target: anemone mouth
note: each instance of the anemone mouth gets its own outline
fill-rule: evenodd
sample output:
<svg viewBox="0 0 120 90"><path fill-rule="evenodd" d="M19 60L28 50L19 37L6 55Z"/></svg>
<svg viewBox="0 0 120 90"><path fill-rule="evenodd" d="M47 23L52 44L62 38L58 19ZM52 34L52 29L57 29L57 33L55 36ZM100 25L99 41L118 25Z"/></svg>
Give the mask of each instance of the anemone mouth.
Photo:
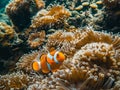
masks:
<svg viewBox="0 0 120 90"><path fill-rule="evenodd" d="M33 33L29 36L28 40L28 44L29 44L31 48L35 48L41 45L41 43L42 45L45 39L45 32L44 31L40 31L42 32Z"/></svg>

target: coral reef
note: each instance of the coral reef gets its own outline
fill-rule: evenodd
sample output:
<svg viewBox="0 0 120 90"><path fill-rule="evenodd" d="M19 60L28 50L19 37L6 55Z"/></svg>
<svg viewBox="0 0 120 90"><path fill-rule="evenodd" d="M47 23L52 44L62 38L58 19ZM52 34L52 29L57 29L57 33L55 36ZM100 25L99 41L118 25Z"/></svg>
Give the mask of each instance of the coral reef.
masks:
<svg viewBox="0 0 120 90"><path fill-rule="evenodd" d="M12 27L4 23L0 22L0 45L3 46L10 46L15 45L20 43L21 41L17 36L17 34Z"/></svg>
<svg viewBox="0 0 120 90"><path fill-rule="evenodd" d="M104 8L102 0L83 0L79 1L75 0L78 2L73 6L72 12L70 13L72 13L72 17L70 17L68 22L70 25L74 25L76 27L90 26L94 27L95 30L99 30L102 29L102 25L105 13L104 10Z"/></svg>
<svg viewBox="0 0 120 90"><path fill-rule="evenodd" d="M29 90L119 90L120 88L120 36L119 34L112 34L118 32L119 28L120 20L120 5L119 0L11 0L6 7L6 14L0 14L0 17L4 17L4 15L8 15L9 19L1 19L0 26L0 75L0 90L13 90L11 89L20 90L24 90L22 89ZM41 59L45 59L43 61L47 66L50 72L46 73L42 72L42 68L37 72L33 70L32 64L34 60L41 60ZM61 52L66 56L65 60L58 65L56 62L55 67L58 69L53 72L52 71L53 68L49 68L49 63L52 60L57 61L60 55L58 52ZM49 56L52 50L59 51L54 55L53 56ZM4 20L11 20L11 23ZM112 33L107 33L110 31L115 31ZM102 30L107 29L108 32ZM45 55L47 57L41 57ZM46 58L49 59L51 60L46 60ZM40 62L38 61L38 65Z"/></svg>
<svg viewBox="0 0 120 90"><path fill-rule="evenodd" d="M39 11L36 15L36 17L35 15L32 21L32 25L30 27L31 32L32 31L37 30L37 31L50 29L51 28L55 28L55 29L63 27L64 25L65 20L70 16L70 12L63 7L65 6L52 6L52 7L49 11L43 10Z"/></svg>
<svg viewBox="0 0 120 90"><path fill-rule="evenodd" d="M96 89L94 90L106 89L110 89L112 86L113 88L115 83L118 79L120 74L119 70L120 66L119 62L120 64L119 58L120 60L120 55L119 51L120 47L119 46L120 40L119 36L115 36L110 34L105 33L91 30L90 28L86 28L85 30L75 29L75 31L73 33L72 30L68 32L60 30L61 31L57 31L49 36L48 39L46 46L48 47L46 47L49 51L49 48L55 47L59 48L59 50L65 53L67 57L67 58L63 63L58 71L48 74L44 79L40 81L36 81L36 82L28 86L29 89L34 89L32 88L39 89L46 89L44 88L51 89L57 89L61 90L61 89L65 90L79 89L84 90L88 89L91 90ZM44 50L42 52L41 48L39 53L39 51L26 54L21 58L17 64L17 70L23 70L23 71L28 73L32 72L31 62L36 58L38 54L42 54ZM66 50L66 48L75 48L71 55L69 56L70 49ZM67 44L68 42L70 46L71 44L71 47L66 47L63 45ZM60 48L64 46L65 47L65 51L63 48ZM49 85L49 87L48 88L47 86Z"/></svg>

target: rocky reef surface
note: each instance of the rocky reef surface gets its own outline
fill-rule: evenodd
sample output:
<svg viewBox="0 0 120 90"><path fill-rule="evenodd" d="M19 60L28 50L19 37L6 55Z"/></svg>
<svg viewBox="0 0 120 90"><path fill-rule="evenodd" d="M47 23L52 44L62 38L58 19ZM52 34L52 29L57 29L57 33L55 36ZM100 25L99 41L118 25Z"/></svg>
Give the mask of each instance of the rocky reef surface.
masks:
<svg viewBox="0 0 120 90"><path fill-rule="evenodd" d="M5 8L3 8L4 3L6 0L2 3L0 3L0 7L2 7L0 14L0 90L11 90L9 89L18 90L119 90L120 88L120 37L119 33L120 29L120 0L12 0L7 4ZM53 48L56 50L63 52L66 58L58 70L54 72L45 73L41 72L35 72L31 66L32 62L36 59L38 55L46 54Z"/></svg>

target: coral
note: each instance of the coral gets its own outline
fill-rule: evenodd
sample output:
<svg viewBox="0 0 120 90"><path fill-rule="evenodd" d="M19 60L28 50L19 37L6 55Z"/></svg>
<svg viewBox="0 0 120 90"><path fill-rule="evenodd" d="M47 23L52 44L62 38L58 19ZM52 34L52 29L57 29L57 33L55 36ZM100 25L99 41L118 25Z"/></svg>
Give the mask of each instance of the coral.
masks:
<svg viewBox="0 0 120 90"><path fill-rule="evenodd" d="M53 6L49 11L43 10L39 11L36 16L35 15L32 21L32 26L31 24L30 29L31 31L38 30L39 31L43 29L44 30L45 29L46 30L52 28L56 28L56 29L64 26L64 23L67 17L68 18L70 16L70 12L67 10L62 6Z"/></svg>
<svg viewBox="0 0 120 90"><path fill-rule="evenodd" d="M43 0L34 0L38 9L41 9L45 7L45 4Z"/></svg>
<svg viewBox="0 0 120 90"><path fill-rule="evenodd" d="M3 46L10 46L18 44L20 44L21 40L17 37L17 34L12 27L4 23L0 22L0 45Z"/></svg>
<svg viewBox="0 0 120 90"><path fill-rule="evenodd" d="M31 48L35 48L40 46L42 43L43 45L43 43L45 40L45 31L40 31L42 32L31 33L29 36L28 40L28 44L29 44Z"/></svg>
<svg viewBox="0 0 120 90"><path fill-rule="evenodd" d="M34 12L33 12L32 8L33 9L31 5L31 0L12 0L6 7L6 12L9 17L14 25L18 30L18 31L22 31L22 30L30 25L30 20L31 22L30 18L31 16L36 10L34 8Z"/></svg>
<svg viewBox="0 0 120 90"><path fill-rule="evenodd" d="M79 27L90 26L94 27L95 30L101 30L103 26L103 21L105 13L104 10L104 6L102 0L82 0L80 1L76 1L79 2L75 4L72 11L71 10L72 17L69 18L68 22L70 25L74 25L75 27Z"/></svg>
<svg viewBox="0 0 120 90"><path fill-rule="evenodd" d="M115 90L120 89L120 38L119 34L108 33L104 31L93 31L98 30L108 29L109 31L114 30L119 30L119 25L120 7L119 0L12 0L6 7L6 12L12 23L12 27L4 23L0 22L0 65L1 63L0 70L0 74L6 74L4 75L0 75L0 90L11 90L9 89L21 90L25 89L26 90ZM33 70L32 65L33 61L36 60L41 59L40 55L46 55L53 50L60 51L65 55L65 59L59 67L57 63L55 66L60 68L54 72L50 71L49 73L43 73L42 70L37 72ZM20 37L24 41L21 43ZM50 63L50 60L46 61ZM33 49L34 51L29 52ZM56 55L54 59L57 57Z"/></svg>
<svg viewBox="0 0 120 90"><path fill-rule="evenodd" d="M29 81L29 77L23 73L22 72L18 72L16 73L9 74L1 76L0 77L0 89L3 90L8 90L13 89L18 90L19 88L19 90L27 87L27 85Z"/></svg>

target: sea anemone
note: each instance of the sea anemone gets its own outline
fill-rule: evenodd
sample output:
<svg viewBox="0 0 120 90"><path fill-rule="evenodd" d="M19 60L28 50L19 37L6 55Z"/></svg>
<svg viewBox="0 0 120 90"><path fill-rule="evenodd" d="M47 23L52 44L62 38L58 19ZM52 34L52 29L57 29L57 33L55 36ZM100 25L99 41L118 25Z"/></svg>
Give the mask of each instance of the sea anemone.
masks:
<svg viewBox="0 0 120 90"><path fill-rule="evenodd" d="M22 56L16 64L16 70L21 70L27 73L29 73L33 71L32 67L32 63L38 56L39 54L41 57L42 54L46 54L47 51L43 49L38 50L40 51L32 51L31 53L25 54Z"/></svg>
<svg viewBox="0 0 120 90"><path fill-rule="evenodd" d="M40 46L42 43L43 45L43 43L45 40L45 31L40 31L42 32L31 33L29 36L28 40L28 44L29 44L31 48L35 48Z"/></svg>
<svg viewBox="0 0 120 90"><path fill-rule="evenodd" d="M79 33L77 32L65 32L61 30L56 31L58 32L53 33L53 34L48 36L47 44L46 45L48 48L48 50L52 48L52 47L57 48L59 48L59 50L67 54L67 57L69 55L73 55L75 51L75 45L76 47L75 43L76 41L79 37Z"/></svg>
<svg viewBox="0 0 120 90"><path fill-rule="evenodd" d="M32 66L31 65L32 61L36 58L39 53L40 52L34 51L33 52L29 54L25 54L18 60L20 61L16 63L16 67L17 65L16 69L22 70L26 72L28 72L32 71Z"/></svg>
<svg viewBox="0 0 120 90"><path fill-rule="evenodd" d="M39 31L43 29L44 30L46 30L52 28L57 28L57 29L64 26L64 23L66 19L70 16L70 12L67 10L62 6L52 6L52 7L49 11L43 10L39 11L36 15L36 17L35 15L32 21L32 24L29 29L32 31L34 30L38 30Z"/></svg>
<svg viewBox="0 0 120 90"><path fill-rule="evenodd" d="M28 84L29 80L29 76L28 76L22 72L18 72L16 73L8 74L1 76L0 77L0 88L1 90L5 90L16 89L14 90L22 89L26 88Z"/></svg>
<svg viewBox="0 0 120 90"><path fill-rule="evenodd" d="M63 50L62 52L66 54L66 59L57 71L51 73L45 74L37 72L45 78L40 79L35 79L34 84L32 79L31 84L26 88L31 89L47 89L56 89L60 90L79 89L84 90L88 89L91 90L96 89L94 90L105 89L109 89L114 88L114 84L115 85L117 89L117 84L116 84L119 79L120 71L120 45L120 40L119 36L115 36L108 33L102 32L94 31L90 28L86 28L85 30L77 29L73 32L69 30L69 32L67 31L57 31L49 36L48 38L48 42L46 45L49 52L50 47L55 47L59 48L60 51ZM19 61L16 65L17 65L16 70L21 70L28 74L33 73L32 71L31 62L36 59L37 55L47 54L45 53L47 52L45 49L41 49L38 51L23 55ZM72 46L68 48L71 48L75 48L70 57L68 53L70 49L66 52L66 51L61 48L62 47L68 43Z"/></svg>

